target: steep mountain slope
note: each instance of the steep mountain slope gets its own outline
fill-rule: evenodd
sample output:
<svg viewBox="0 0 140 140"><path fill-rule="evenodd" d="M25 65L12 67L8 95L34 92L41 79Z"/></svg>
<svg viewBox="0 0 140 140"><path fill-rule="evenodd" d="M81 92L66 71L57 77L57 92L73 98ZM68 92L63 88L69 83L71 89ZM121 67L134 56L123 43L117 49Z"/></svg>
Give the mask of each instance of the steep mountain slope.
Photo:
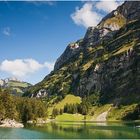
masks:
<svg viewBox="0 0 140 140"><path fill-rule="evenodd" d="M68 94L72 94L77 95L82 97L86 95L86 96L95 95L98 99L100 103L129 104L139 102L140 98L140 59L140 2L127 1L109 14L95 27L90 27L88 28L84 38L77 41L68 45L66 49L62 55L58 59L55 65L54 71L53 71L40 82L31 88L26 95L33 97L60 96L64 96Z"/></svg>
<svg viewBox="0 0 140 140"><path fill-rule="evenodd" d="M32 85L26 82L21 81L16 78L15 78L11 77L13 78L1 79L0 82L0 87L3 89L9 89L10 90L12 94L21 96L24 92L26 92L28 88L32 86Z"/></svg>

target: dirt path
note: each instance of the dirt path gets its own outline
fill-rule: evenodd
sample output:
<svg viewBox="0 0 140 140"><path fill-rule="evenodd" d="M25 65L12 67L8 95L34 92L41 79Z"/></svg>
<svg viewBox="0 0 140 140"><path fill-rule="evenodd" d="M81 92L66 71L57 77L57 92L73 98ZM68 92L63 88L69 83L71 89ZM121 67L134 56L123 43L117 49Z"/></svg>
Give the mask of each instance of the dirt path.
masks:
<svg viewBox="0 0 140 140"><path fill-rule="evenodd" d="M107 119L108 112L110 111L111 107L108 109L109 110L102 113L98 116L97 115L96 121L106 121Z"/></svg>

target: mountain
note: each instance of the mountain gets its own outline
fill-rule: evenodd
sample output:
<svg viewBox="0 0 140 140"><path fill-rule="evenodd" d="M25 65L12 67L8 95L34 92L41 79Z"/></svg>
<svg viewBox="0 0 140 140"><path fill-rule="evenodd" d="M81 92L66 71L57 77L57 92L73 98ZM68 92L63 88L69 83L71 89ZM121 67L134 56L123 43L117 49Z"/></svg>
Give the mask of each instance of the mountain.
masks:
<svg viewBox="0 0 140 140"><path fill-rule="evenodd" d="M73 43L69 44L64 52L57 60L55 64L54 70L48 75L39 83L29 89L29 91L24 95L32 97L43 97L60 96L64 97L66 95L71 94L82 97L87 96L95 96L96 98L101 104L112 103L115 105L122 104L127 104L138 103L140 100L140 42L140 1L127 1L103 18L99 24L95 27L89 27L83 39L80 39Z"/></svg>
<svg viewBox="0 0 140 140"><path fill-rule="evenodd" d="M9 77L11 78L1 79L0 80L0 85L2 89L9 89L10 90L12 94L16 95L20 95L20 96L25 92L26 92L28 88L32 86L32 85L26 82L21 81L18 79L14 77Z"/></svg>

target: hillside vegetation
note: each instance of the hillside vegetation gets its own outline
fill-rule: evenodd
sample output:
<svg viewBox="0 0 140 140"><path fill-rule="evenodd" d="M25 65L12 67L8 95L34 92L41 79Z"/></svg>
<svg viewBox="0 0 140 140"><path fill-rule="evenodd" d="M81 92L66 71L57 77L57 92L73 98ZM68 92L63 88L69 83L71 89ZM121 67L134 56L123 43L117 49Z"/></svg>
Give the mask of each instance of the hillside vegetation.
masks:
<svg viewBox="0 0 140 140"><path fill-rule="evenodd" d="M47 110L46 106L42 101L38 99L34 99L19 97L14 96L9 93L7 92L9 91L0 91L0 122L5 119L9 119L13 120L14 119L18 121L24 122L25 123L30 120L32 120L36 121L36 119L41 118L46 118L47 114Z"/></svg>
<svg viewBox="0 0 140 140"><path fill-rule="evenodd" d="M103 18L99 24L95 27L89 27L83 39L76 41L75 43L69 44L64 52L57 60L55 64L54 70L48 75L39 83L29 89L24 95L30 97L38 97L38 93L42 99L48 101L54 100L48 105L50 109L52 114L52 118L56 118L58 114L61 115L57 118L61 118L64 112L65 117L67 117L67 114L81 114L85 116L85 120L88 115L92 116L91 120L95 120L97 116L105 112L108 113L106 117L109 120L125 120L131 119L133 120L140 119L140 111L139 109L140 99L140 33L140 2L126 1L126 2L113 11ZM74 95L75 96L79 96L81 98L81 102L74 104L73 100L75 99ZM74 96L69 98L69 94L73 94Z"/></svg>
<svg viewBox="0 0 140 140"><path fill-rule="evenodd" d="M11 94L18 96L22 96L24 92L25 93L28 89L28 88L32 86L32 85L26 82L19 81L18 79L13 79L15 80L8 78L6 79L1 79L0 82L1 80L0 84L0 88L1 86L2 90L6 90L5 89L10 91Z"/></svg>

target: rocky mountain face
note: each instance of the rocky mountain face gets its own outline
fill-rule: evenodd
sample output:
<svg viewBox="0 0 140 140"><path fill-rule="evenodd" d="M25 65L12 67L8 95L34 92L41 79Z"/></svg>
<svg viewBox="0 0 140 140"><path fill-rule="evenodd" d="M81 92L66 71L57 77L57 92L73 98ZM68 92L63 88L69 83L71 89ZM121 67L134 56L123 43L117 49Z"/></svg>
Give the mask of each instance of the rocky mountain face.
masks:
<svg viewBox="0 0 140 140"><path fill-rule="evenodd" d="M131 1L127 1L109 14L95 27L90 27L88 28L84 38L77 41L69 44L63 54L57 60L53 71L47 76L41 82L29 89L28 95L34 97L42 97L54 95L59 96L64 96L69 93L83 97L83 96L87 96L94 95L100 99L98 100L102 103L127 104L132 103L139 102L140 98L140 40L140 2Z"/></svg>
<svg viewBox="0 0 140 140"><path fill-rule="evenodd" d="M57 59L54 70L58 69L67 61L83 48L87 47L90 45L95 45L98 43L100 43L100 41L105 35L105 39L112 37L115 31L119 30L122 27L128 22L132 20L139 19L140 17L140 13L139 15L140 10L139 5L140 7L139 2L133 2L129 1L131 2L126 2L121 6L117 8L117 9L113 11L104 18L102 20L96 27L89 27L85 36L84 39L79 40L73 43L69 44L63 54ZM78 45L78 48L72 48L72 44L73 46Z"/></svg>
<svg viewBox="0 0 140 140"><path fill-rule="evenodd" d="M0 86L2 89L6 89L10 90L12 94L16 95L20 95L20 96L25 92L26 92L28 88L32 86L32 85L26 82L21 81L18 79L14 77L9 77L11 78L1 79L0 80Z"/></svg>

